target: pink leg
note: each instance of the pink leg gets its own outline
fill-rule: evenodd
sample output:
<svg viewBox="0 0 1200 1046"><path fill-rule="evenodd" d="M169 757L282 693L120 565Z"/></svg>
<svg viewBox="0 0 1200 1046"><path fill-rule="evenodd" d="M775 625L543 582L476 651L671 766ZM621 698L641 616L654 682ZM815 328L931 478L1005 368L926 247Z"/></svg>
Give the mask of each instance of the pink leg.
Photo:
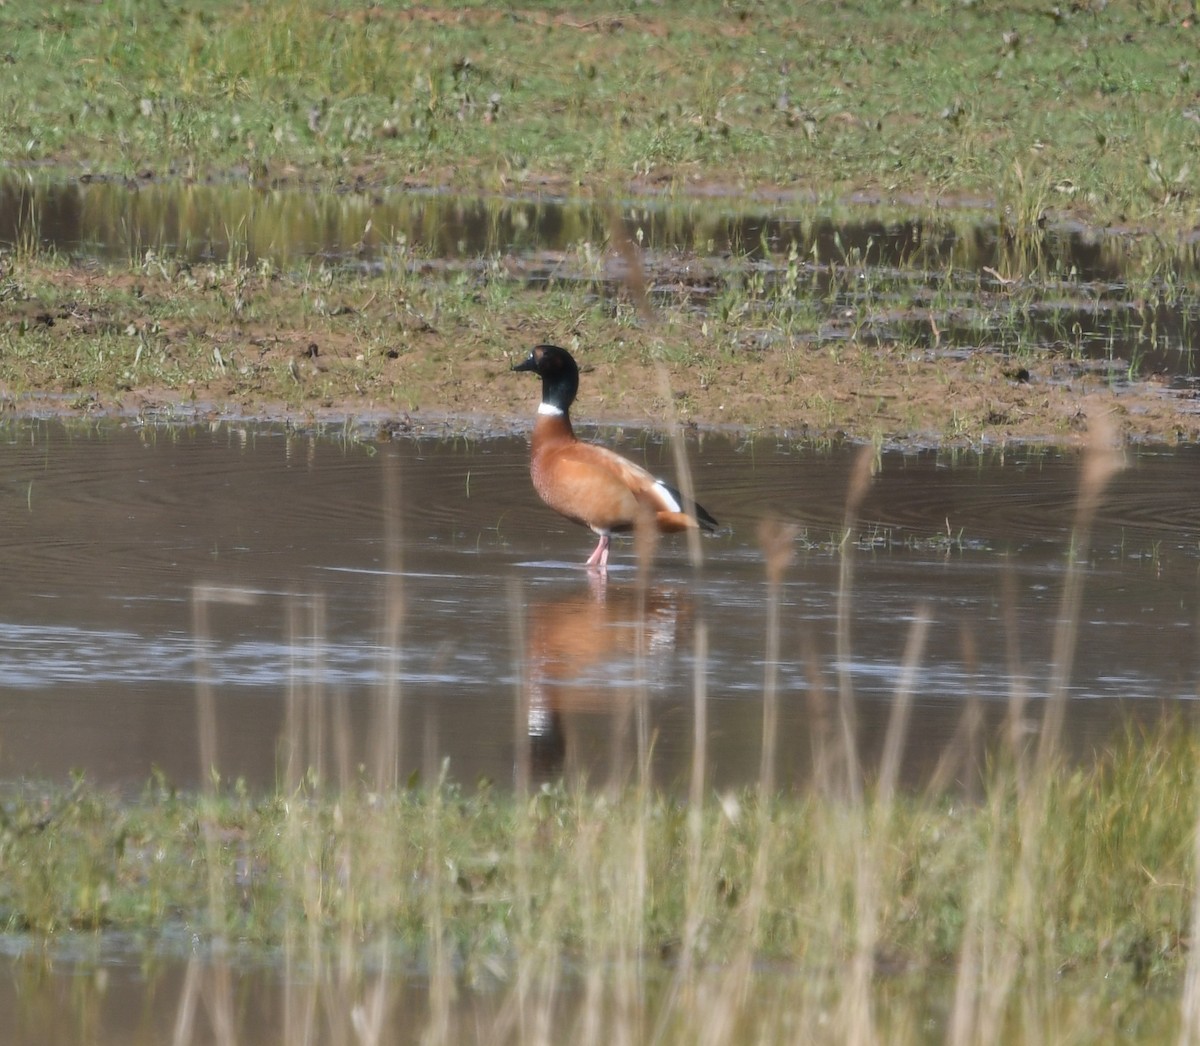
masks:
<svg viewBox="0 0 1200 1046"><path fill-rule="evenodd" d="M609 548L609 535L601 535L598 544L586 562L585 566L606 568Z"/></svg>

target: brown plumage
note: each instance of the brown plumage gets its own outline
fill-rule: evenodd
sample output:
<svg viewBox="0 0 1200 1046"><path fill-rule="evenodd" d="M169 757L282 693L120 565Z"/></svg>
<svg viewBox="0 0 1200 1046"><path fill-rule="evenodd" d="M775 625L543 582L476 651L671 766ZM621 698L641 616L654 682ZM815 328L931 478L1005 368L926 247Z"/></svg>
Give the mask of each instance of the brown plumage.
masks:
<svg viewBox="0 0 1200 1046"><path fill-rule="evenodd" d="M641 513L652 519L660 532L675 532L696 527L715 531L718 522L698 504L684 505L679 492L636 464L606 448L577 440L568 413L577 393L579 370L571 354L558 346L537 345L515 370L536 372L542 379L542 399L532 437L531 475L535 488L546 504L564 516L593 530L600 538L586 565L606 567L611 533L631 530Z"/></svg>

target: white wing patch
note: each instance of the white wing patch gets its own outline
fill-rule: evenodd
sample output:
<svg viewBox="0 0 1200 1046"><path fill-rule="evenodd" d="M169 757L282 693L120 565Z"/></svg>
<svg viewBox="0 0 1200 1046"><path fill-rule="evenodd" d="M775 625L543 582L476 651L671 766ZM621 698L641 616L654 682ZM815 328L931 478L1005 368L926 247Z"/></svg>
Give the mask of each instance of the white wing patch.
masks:
<svg viewBox="0 0 1200 1046"><path fill-rule="evenodd" d="M653 488L668 510L674 512L679 513L683 511L681 506L670 490L662 480L655 480Z"/></svg>

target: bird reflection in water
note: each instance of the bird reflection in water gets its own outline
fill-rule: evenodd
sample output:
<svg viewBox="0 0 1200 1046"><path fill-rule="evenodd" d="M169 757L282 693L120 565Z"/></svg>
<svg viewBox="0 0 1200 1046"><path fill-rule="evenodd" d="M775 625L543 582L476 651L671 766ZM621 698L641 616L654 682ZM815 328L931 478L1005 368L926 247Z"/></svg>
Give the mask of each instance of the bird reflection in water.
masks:
<svg viewBox="0 0 1200 1046"><path fill-rule="evenodd" d="M561 776L596 783L606 769L610 785L619 785L649 750L648 698L665 673L675 671L676 650L690 639L692 627L692 603L686 593L666 587L612 583L603 575L588 573L585 586L558 597L530 602L526 611L525 636L524 720L527 727L529 768L532 779L543 781Z"/></svg>

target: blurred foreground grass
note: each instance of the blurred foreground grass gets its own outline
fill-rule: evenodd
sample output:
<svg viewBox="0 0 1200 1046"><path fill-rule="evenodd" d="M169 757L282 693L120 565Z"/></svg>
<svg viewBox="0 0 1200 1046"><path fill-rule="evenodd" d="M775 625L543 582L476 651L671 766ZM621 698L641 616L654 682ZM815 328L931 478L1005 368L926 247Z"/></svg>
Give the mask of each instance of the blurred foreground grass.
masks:
<svg viewBox="0 0 1200 1046"><path fill-rule="evenodd" d="M203 797L180 795L156 780L137 800L121 800L78 780L69 789L8 785L0 809L0 928L52 939L74 932L121 929L149 944L163 934L295 949L361 955L390 951L394 959L486 991L524 983L597 977L608 986L628 962L643 986L674 980L682 1000L707 984L704 1007L662 1016L672 1026L690 1027L718 1003L737 1026L769 1015L743 1009L760 979L791 970L772 1009L804 1024L835 1011L848 1035L884 1001L891 1022L898 998L916 1011L970 1008L971 1026L1026 1027L1061 1013L1056 994L1093 1001L1080 1007L1089 1021L1154 1012L1154 1028L1173 1025L1188 949L1200 739L1182 719L1171 717L1149 737L1133 731L1088 763L1031 774L1022 757L999 756L965 795L893 793L868 785L857 799L827 779L798 794L711 796L699 807L633 786L610 795L548 786L522 797L486 786L468 791L442 782L378 794L364 785L332 790L311 777L293 793L253 796L234 786ZM865 1013L843 1012L855 990L849 970L866 962Z"/></svg>

